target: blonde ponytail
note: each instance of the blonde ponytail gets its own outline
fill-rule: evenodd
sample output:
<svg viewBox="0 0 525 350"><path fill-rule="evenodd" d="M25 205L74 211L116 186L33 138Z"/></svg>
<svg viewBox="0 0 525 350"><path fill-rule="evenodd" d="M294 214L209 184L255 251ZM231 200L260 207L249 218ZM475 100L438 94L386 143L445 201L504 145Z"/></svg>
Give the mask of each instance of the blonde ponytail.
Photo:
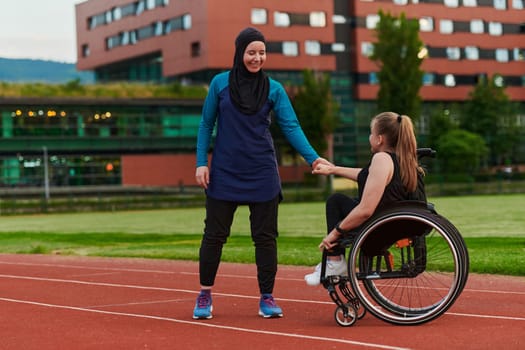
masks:
<svg viewBox="0 0 525 350"><path fill-rule="evenodd" d="M415 192L418 182L418 173L424 174L423 170L419 165L417 157L417 144L412 121L408 116L401 115L391 112L382 112L374 118L378 133L385 135L389 146L393 148L399 161L401 180L408 192Z"/></svg>

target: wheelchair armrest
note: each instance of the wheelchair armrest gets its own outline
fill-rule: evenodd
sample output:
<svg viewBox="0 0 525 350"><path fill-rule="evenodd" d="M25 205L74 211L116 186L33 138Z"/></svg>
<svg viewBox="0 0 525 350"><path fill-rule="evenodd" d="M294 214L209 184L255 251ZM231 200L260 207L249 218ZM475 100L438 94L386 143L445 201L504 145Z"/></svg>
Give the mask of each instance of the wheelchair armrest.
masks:
<svg viewBox="0 0 525 350"><path fill-rule="evenodd" d="M346 233L336 241L338 245L345 247L352 245L359 232L358 230L353 230Z"/></svg>

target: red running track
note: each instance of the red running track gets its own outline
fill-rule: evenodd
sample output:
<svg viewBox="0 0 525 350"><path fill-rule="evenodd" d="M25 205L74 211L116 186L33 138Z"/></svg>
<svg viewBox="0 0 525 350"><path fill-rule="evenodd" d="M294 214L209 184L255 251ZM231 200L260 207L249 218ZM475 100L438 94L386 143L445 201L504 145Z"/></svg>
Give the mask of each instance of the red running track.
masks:
<svg viewBox="0 0 525 350"><path fill-rule="evenodd" d="M214 319L196 322L191 317L198 286L198 267L196 262L137 259L117 259L36 255L0 255L0 349L193 349L333 349L525 349L525 278L471 274L464 292L448 312L436 320L419 326L394 326L379 320L368 314L351 327L338 327L333 316L335 308L324 287L306 287L302 276L312 268L280 266L274 295L285 313L282 319L263 319L258 316L258 294L254 265L222 263L214 290Z"/></svg>

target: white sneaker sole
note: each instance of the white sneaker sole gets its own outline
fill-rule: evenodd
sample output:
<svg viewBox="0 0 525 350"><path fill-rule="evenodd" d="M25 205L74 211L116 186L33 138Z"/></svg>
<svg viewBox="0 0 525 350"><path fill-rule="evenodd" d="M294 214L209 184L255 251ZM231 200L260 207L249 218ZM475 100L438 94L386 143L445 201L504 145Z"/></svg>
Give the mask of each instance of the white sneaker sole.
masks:
<svg viewBox="0 0 525 350"><path fill-rule="evenodd" d="M273 314L267 315L269 314L264 314L260 309L259 311L259 316L263 317L264 318L278 318L283 317L283 313Z"/></svg>

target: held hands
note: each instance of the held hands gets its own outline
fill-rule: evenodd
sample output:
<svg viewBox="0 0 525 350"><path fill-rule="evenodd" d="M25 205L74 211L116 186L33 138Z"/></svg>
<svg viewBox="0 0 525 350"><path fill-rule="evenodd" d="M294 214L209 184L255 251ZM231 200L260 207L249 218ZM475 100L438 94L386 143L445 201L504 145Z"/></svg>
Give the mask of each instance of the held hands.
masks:
<svg viewBox="0 0 525 350"><path fill-rule="evenodd" d="M197 184L201 187L205 189L209 188L208 187L209 181L209 170L207 166L200 166L196 168L196 176L195 174Z"/></svg>
<svg viewBox="0 0 525 350"><path fill-rule="evenodd" d="M336 242L339 237L340 237L340 233L335 229L333 229L328 235L323 238L322 242L318 246L321 251L327 249L325 250L329 250L331 249L338 244Z"/></svg>
<svg viewBox="0 0 525 350"><path fill-rule="evenodd" d="M334 164L323 158L317 158L312 164L312 174L328 175L331 174L331 170L336 166Z"/></svg>

